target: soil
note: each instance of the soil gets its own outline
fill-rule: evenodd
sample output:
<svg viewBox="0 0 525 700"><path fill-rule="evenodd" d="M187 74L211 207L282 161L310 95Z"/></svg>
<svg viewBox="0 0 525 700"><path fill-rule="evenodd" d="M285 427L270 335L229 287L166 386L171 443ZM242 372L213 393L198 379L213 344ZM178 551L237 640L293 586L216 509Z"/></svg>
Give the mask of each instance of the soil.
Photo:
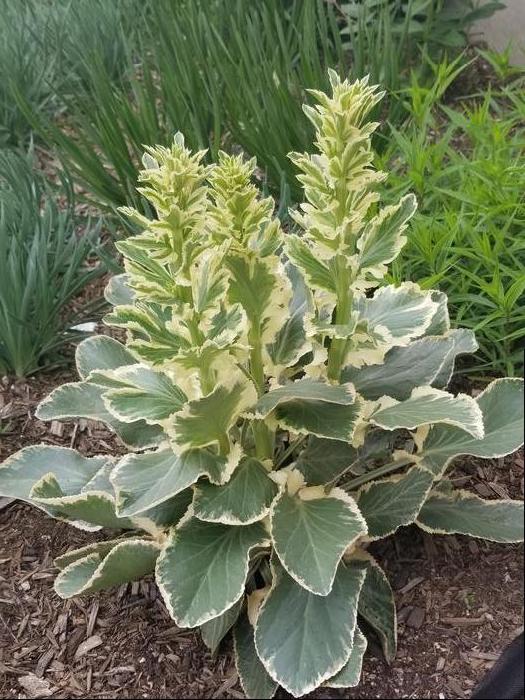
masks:
<svg viewBox="0 0 525 700"><path fill-rule="evenodd" d="M54 575L53 558L67 550L97 539L100 535L78 531L24 503L14 502L0 507L0 698L52 697L57 698L242 698L228 639L214 659L195 632L175 627L151 578L96 595L63 601L52 590ZM516 545L500 545L458 536L431 537L411 526L372 547L388 573L395 591L399 620L399 650L395 662L388 668L373 643L367 652L360 687L348 690L318 689L311 698L466 698L508 643L521 631L523 622L523 547ZM74 377L64 371L16 382L5 381L0 396L0 461L24 445L40 442L73 446L88 455L104 452L122 453L121 445L103 425L90 421L46 424L34 418L35 404L56 385ZM451 473L456 483L485 497L523 497L523 456L521 452L504 459L479 462L471 458L461 461ZM280 689L278 698L290 697Z"/></svg>

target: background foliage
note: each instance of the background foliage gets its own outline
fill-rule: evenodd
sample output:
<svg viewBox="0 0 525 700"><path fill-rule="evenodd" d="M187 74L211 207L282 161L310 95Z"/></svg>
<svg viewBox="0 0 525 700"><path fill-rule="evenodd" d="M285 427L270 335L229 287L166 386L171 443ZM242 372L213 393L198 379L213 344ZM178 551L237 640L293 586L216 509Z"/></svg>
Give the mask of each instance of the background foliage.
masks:
<svg viewBox="0 0 525 700"><path fill-rule="evenodd" d="M409 246L392 279L417 278L424 285L440 285L449 294L454 322L476 329L481 344L477 372L520 373L519 344L523 326L523 251L517 235L523 216L519 162L523 131L519 126L523 110L520 75L500 56L484 51L484 60L491 62L499 84L479 107L479 100L451 105L446 88L468 94L469 88L456 88L465 59L456 64L451 58L465 47L469 26L502 6L494 0L358 0L336 3L319 0L179 0L113 0L0 0L0 146L27 147L30 140L62 161L79 189L79 197L116 222L120 235L135 231L133 226L115 215L116 207L129 204L150 215L151 209L135 188L144 143L170 144L175 131L182 131L191 149L208 148L208 161L215 160L220 147L257 157L257 177L265 189L277 196L282 220L299 195L294 166L284 155L290 150L305 151L313 136L312 128L301 109L310 88L327 89L327 67L354 78L367 74L388 91L376 118L384 122L373 141L381 162L396 171L391 183L394 193L415 189L420 203Z"/></svg>

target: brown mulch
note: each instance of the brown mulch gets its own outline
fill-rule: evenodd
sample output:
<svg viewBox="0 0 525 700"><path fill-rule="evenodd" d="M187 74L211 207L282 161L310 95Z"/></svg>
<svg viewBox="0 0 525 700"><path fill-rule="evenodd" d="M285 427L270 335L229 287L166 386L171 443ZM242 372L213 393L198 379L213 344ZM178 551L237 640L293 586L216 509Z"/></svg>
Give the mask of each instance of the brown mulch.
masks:
<svg viewBox="0 0 525 700"><path fill-rule="evenodd" d="M98 538L99 534L85 533L53 519L29 505L15 502L0 510L0 698L42 697L242 698L228 640L218 658L212 658L196 632L177 629L171 620L151 578L96 595L63 601L53 592L53 558L73 546L78 546ZM462 537L431 537L414 528L405 528L394 536L372 547L389 574L395 593L399 617L399 655L389 668L373 644L366 655L361 685L352 690L317 689L312 698L468 697L477 682L523 626L523 547L514 545L500 545ZM49 426L34 418L34 405L57 384L74 378L71 371L39 376L26 382L4 382L0 396L0 461L22 446L41 441L75 447L85 454L122 453L122 448L104 426L87 420ZM452 474L456 484L486 497L523 497L523 453L517 453L507 458L480 462L471 458L461 461ZM289 697L281 690L278 697Z"/></svg>

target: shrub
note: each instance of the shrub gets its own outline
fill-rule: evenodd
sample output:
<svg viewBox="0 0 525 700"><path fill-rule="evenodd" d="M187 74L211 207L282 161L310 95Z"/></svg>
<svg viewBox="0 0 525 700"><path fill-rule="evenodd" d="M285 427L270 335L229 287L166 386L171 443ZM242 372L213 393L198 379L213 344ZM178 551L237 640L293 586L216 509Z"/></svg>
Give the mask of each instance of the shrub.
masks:
<svg viewBox="0 0 525 700"><path fill-rule="evenodd" d="M29 139L31 128L30 123L13 98L12 89L13 84L33 110L40 112L49 107L54 98L52 85L56 76L59 48L55 45L47 45L40 41L41 35L48 32L52 21L51 14L45 3L31 0L21 3L11 0L0 0L0 15L2 19L0 26L0 147L7 145L22 145Z"/></svg>
<svg viewBox="0 0 525 700"><path fill-rule="evenodd" d="M301 110L306 88L327 89L327 67L336 68L341 75L349 71L356 79L368 74L388 90L387 121L398 124L406 114L399 96L406 83L410 66L421 65L420 53L442 54L442 37L451 37L450 20L462 31L469 21L466 9L471 0L454 3L458 13L448 20L441 0L403 3L397 0L337 4L320 0L267 0L263 2L215 0L157 0L146 4L141 15L134 0L109 3L98 0L83 0L70 6L61 32L65 71L78 80L63 80L57 89L66 107L66 127L32 109L22 90L15 90L16 102L41 135L58 149L67 166L94 200L109 209L129 203L148 214L146 201L136 196L135 186L144 142L168 145L175 130L184 132L187 145L193 150L208 149L208 160L216 160L219 149L235 145L258 159L258 176L271 191L297 202L301 194L287 151L308 149L314 135L312 126Z"/></svg>
<svg viewBox="0 0 525 700"><path fill-rule="evenodd" d="M33 373L44 364L52 365L64 360L59 353L66 344L83 337L82 333L74 329L76 325L91 320L101 307L100 300L84 303L71 303L87 284L104 272L103 265L97 265L91 258L99 239L100 223L83 220L75 215L72 185L66 174L62 173L60 190L55 193L42 175L32 169L32 155L26 156L13 151L0 151L0 375L13 373L20 377ZM83 227L82 235L76 235L79 224Z"/></svg>
<svg viewBox="0 0 525 700"><path fill-rule="evenodd" d="M403 255L393 268L393 280L398 281L408 276L426 287L438 285L448 295L451 314L455 322L476 331L480 347L476 363L470 363L463 371L520 375L523 367L521 342L525 336L525 259L522 231L525 218L525 174L522 165L525 130L523 126L523 79L495 93L489 90L484 98L453 109L428 98L421 86L414 85L409 93L413 123L404 133L393 128L393 140L387 158L395 164L391 185L393 198L414 189L422 204L413 221L411 237Z"/></svg>
<svg viewBox="0 0 525 700"><path fill-rule="evenodd" d="M72 450L50 446L31 446L10 457L0 470L0 492L30 501L57 518L125 531L59 557L55 591L65 598L129 581L153 571L171 616L181 628L200 626L204 641L214 650L232 627L237 665L243 687L248 697L271 697L279 684L298 697L321 685L341 687L357 685L366 644L361 621L377 634L389 662L397 649L394 597L382 568L367 550L368 544L414 522L428 532L462 533L506 543L522 539L523 504L509 500L487 501L454 487L444 474L456 456L498 457L517 449L522 439L522 381L498 379L476 398L446 391L457 356L476 347L470 330L450 330L445 294L408 283L376 289L406 241L406 226L417 205L411 193L392 206L381 207L376 189L386 174L373 170L370 138L377 125L366 118L382 95L366 81L342 82L331 72L332 96L315 91L316 107L304 107L316 131L316 154L292 153L306 200L292 215L303 233L284 236L270 198L261 198L250 179L256 163L220 152L218 165L204 166L202 152L191 154L178 133L171 148L147 148L139 191L155 207L158 218L150 221L134 210L125 211L144 231L118 244L125 261L125 275L113 278L106 295L114 307L106 322L127 331L126 346L104 336L86 339L76 350L80 381L58 387L38 406L39 419L93 418L108 423L131 449L118 461L108 455L86 458Z"/></svg>

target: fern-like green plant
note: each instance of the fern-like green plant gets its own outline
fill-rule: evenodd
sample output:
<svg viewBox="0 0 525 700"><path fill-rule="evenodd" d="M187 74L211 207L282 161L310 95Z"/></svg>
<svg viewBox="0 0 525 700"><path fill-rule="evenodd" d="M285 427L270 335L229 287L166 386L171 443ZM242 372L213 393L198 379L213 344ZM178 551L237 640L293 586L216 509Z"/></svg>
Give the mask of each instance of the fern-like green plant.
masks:
<svg viewBox="0 0 525 700"><path fill-rule="evenodd" d="M37 415L44 420L83 417L106 421L131 449L125 457L85 457L72 450L50 446L29 447L7 459L0 471L0 492L24 499L81 527L109 527L122 532L57 558L56 592L66 598L135 579L152 571L171 615L179 627L201 627L203 639L214 650L231 628L241 683L248 697L271 697L279 684L297 698L319 686L343 687L357 685L366 644L360 620L379 636L386 658L392 662L396 648L396 615L392 592L382 567L367 551L368 544L414 522L428 532L469 534L502 542L519 541L523 534L523 504L509 500L486 501L464 491L456 491L445 477L447 467L456 456L498 457L517 449L522 439L522 382L511 379L497 380L476 398L446 391L457 355L476 349L472 331L450 330L445 295L413 285L380 286L389 264L400 252L416 202L411 194L392 206L381 207L376 189L386 174L373 170L370 138L377 125L366 118L382 95L364 79L351 84L330 73L333 95L313 92L318 106L304 108L316 131L315 154L292 154L306 199L293 216L301 231L284 236L271 198L262 198L250 180L256 163L220 152L218 165L203 165L203 152L191 154L179 133L172 146L147 149L139 192L157 209L154 221L133 210L124 211L144 232L118 244L125 261L125 274L113 278L106 295L114 307L106 322L127 331L125 346L105 336L90 338L78 346L77 363L81 381L56 388L40 405Z"/></svg>

